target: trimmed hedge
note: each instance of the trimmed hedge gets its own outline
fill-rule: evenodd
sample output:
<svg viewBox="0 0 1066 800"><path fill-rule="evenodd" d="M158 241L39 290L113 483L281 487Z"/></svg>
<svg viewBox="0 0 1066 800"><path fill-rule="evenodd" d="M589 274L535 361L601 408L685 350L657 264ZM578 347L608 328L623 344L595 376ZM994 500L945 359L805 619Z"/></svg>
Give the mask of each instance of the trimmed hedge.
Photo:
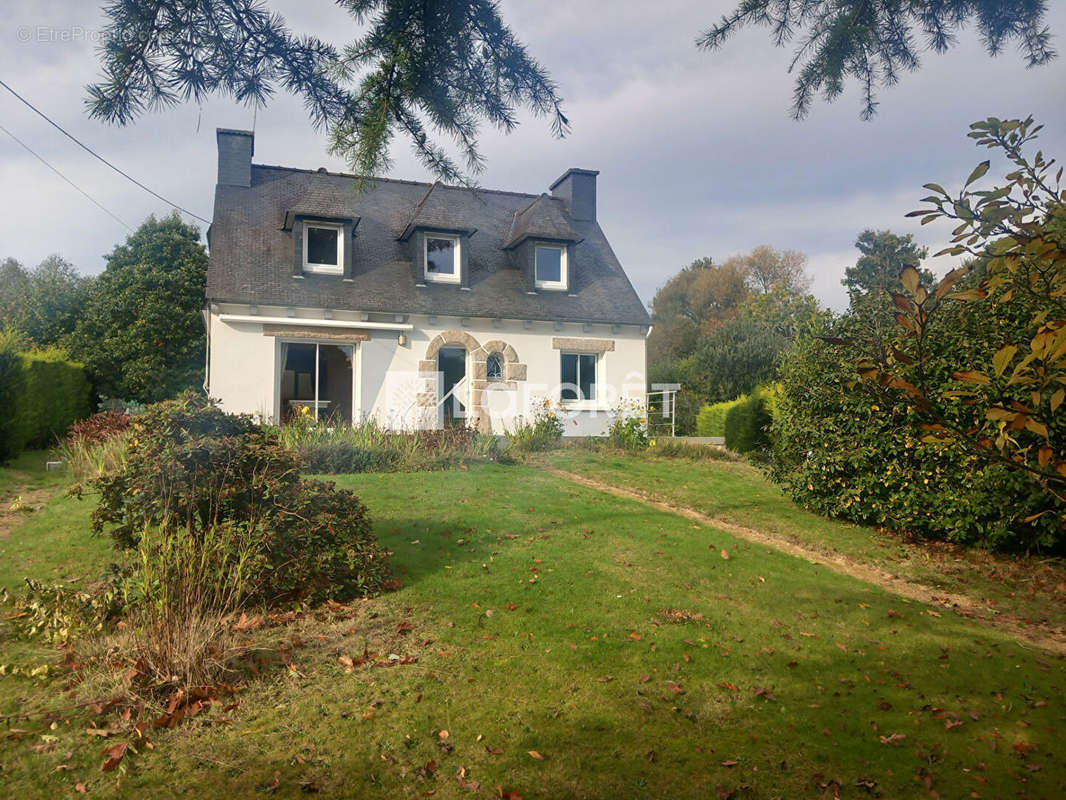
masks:
<svg viewBox="0 0 1066 800"><path fill-rule="evenodd" d="M772 419L764 396L758 392L734 404L726 414L724 430L726 448L737 453L767 452L770 448L769 430Z"/></svg>
<svg viewBox="0 0 1066 800"><path fill-rule="evenodd" d="M725 437L726 416L730 410L747 399L747 395L742 395L736 399L703 406L699 409L696 420L697 434L702 437Z"/></svg>
<svg viewBox="0 0 1066 800"><path fill-rule="evenodd" d="M72 423L89 415L91 411L91 386L83 365L69 360L64 350L50 348L19 353L9 345L0 347L0 402L5 410L0 428L0 460L6 460L16 456L26 448L49 446L69 428Z"/></svg>

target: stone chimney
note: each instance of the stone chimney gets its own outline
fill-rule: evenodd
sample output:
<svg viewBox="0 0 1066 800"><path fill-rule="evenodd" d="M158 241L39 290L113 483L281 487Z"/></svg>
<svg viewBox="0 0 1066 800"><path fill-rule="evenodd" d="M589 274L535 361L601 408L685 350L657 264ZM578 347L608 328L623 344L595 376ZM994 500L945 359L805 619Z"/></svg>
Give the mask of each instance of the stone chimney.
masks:
<svg viewBox="0 0 1066 800"><path fill-rule="evenodd" d="M550 186L552 196L563 200L570 213L572 219L580 221L596 221L596 188L598 171L585 169L570 168Z"/></svg>
<svg viewBox="0 0 1066 800"><path fill-rule="evenodd" d="M217 184L249 187L251 182L251 162L254 151L254 133L248 131L219 128L216 131L218 158Z"/></svg>

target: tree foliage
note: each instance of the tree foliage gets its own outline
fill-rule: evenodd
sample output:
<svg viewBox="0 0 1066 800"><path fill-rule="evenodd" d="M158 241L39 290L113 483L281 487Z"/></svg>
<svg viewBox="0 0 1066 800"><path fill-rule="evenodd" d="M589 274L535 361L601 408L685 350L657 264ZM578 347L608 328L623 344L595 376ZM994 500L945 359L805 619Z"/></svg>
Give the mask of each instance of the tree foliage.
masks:
<svg viewBox="0 0 1066 800"><path fill-rule="evenodd" d="M862 118L869 119L877 111L877 89L897 83L902 73L917 71L923 48L943 53L956 43L957 33L970 24L975 27L989 55L996 56L1015 41L1029 67L1046 64L1057 55L1050 44L1051 35L1044 22L1048 4L1043 0L741 0L736 8L698 38L698 47L714 51L742 28L752 26L768 27L775 46L797 43L789 70L796 73L792 114L797 120L806 116L819 92L828 103L837 98L852 78L861 86L863 99Z"/></svg>
<svg viewBox="0 0 1066 800"><path fill-rule="evenodd" d="M358 172L373 176L388 168L390 143L397 134L408 139L424 165L443 180L460 180L483 167L477 141L479 126L485 122L507 132L515 127L520 109L549 117L554 132L561 137L568 127L556 86L502 20L494 0L337 0L353 19L352 41L339 48L318 38L294 34L281 16L259 0L115 0L104 8L108 21L101 50L104 78L88 88L91 115L125 125L144 112L184 101L201 102L216 92L250 104L264 105L279 88L301 97L316 128L328 130L332 152L345 157ZM433 137L434 132L450 138L458 147L464 161L461 167Z"/></svg>
<svg viewBox="0 0 1066 800"><path fill-rule="evenodd" d="M759 245L750 254L741 257L746 268L749 284L755 292L766 294L778 289L786 290L794 294L800 294L810 289L810 277L806 274L807 259L806 255L796 250L778 250L767 245Z"/></svg>
<svg viewBox="0 0 1066 800"><path fill-rule="evenodd" d="M904 292L893 296L902 341L891 349L867 342L868 356L859 362L860 373L872 388L899 395L922 416L928 441L949 443L986 461L1020 473L1062 501L1066 500L1066 415L1061 408L1066 394L1066 199L1061 187L1062 171L1039 152L1030 158L1024 152L1042 128L1032 120L989 119L973 124L969 136L982 146L1002 152L1013 166L1004 184L981 190L976 184L990 169L990 161L979 163L957 195L951 195L938 184L927 184L926 208L912 213L926 223L947 218L957 223L952 246L941 252L973 259L930 286L915 269L906 266L900 274ZM947 386L929 366L930 352L941 317L958 318L960 304L994 333L982 339L982 350L956 350Z"/></svg>
<svg viewBox="0 0 1066 800"><path fill-rule="evenodd" d="M82 310L92 283L91 279L84 277L68 262L58 255L50 255L33 270L27 270L15 259L7 258L0 265L0 329L20 331L33 345L46 346L66 343Z"/></svg>
<svg viewBox="0 0 1066 800"><path fill-rule="evenodd" d="M928 254L928 248L916 244L912 234L898 235L886 230L878 231L866 229L856 239L855 246L861 254L854 265L846 268L844 277L841 282L846 288L853 303L863 296L874 295L876 300L883 300L899 289L899 275L904 266L910 265L917 268L925 281L929 282L933 280L932 272L920 268L920 263Z"/></svg>
<svg viewBox="0 0 1066 800"><path fill-rule="evenodd" d="M199 386L202 381L205 340L201 311L204 302L207 256L196 227L183 223L177 213L162 219L151 217L106 257L107 266L94 285L72 337L72 353L88 367L99 393L142 402L153 402L171 397L186 388Z"/></svg>

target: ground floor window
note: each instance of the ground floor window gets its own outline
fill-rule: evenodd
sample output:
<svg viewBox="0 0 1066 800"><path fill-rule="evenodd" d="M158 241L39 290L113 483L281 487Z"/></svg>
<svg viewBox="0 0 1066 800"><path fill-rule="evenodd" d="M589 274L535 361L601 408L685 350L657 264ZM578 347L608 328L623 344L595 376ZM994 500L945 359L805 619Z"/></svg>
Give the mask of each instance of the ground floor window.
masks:
<svg viewBox="0 0 1066 800"><path fill-rule="evenodd" d="M282 342L280 346L280 360L282 367L279 378L280 415L283 422L291 420L294 414L309 413L317 420L322 420L332 424L351 424L353 418L354 350L353 345L299 342Z"/></svg>
<svg viewBox="0 0 1066 800"><path fill-rule="evenodd" d="M597 355L585 353L561 353L561 401L595 400L597 396Z"/></svg>

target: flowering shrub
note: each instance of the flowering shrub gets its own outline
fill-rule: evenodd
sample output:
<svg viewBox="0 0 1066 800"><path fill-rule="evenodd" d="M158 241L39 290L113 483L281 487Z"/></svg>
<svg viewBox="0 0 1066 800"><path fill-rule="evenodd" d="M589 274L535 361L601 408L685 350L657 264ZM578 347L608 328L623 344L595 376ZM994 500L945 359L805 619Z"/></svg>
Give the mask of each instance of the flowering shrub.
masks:
<svg viewBox="0 0 1066 800"><path fill-rule="evenodd" d="M512 448L522 452L544 451L556 447L561 440L564 428L561 406L547 398L536 405L532 417L529 421L522 418L517 426L506 434Z"/></svg>
<svg viewBox="0 0 1066 800"><path fill-rule="evenodd" d="M613 409L614 418L609 426L608 437L610 444L616 447L629 450L643 449L648 446L647 425L647 419L643 404L636 400L624 399Z"/></svg>

